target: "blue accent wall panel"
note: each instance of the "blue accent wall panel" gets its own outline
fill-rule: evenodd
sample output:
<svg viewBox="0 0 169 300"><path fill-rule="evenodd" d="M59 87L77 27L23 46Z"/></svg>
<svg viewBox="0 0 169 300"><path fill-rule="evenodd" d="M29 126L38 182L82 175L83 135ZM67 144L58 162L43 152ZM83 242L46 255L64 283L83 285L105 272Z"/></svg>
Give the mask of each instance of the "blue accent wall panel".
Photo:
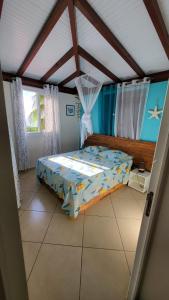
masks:
<svg viewBox="0 0 169 300"><path fill-rule="evenodd" d="M100 92L97 100L94 106L91 114L93 126L94 133L103 134L114 135L115 108L116 102L116 95L117 89L115 85L111 86L103 87ZM140 136L140 140L151 141L156 142L158 139L162 116L161 114L159 119L149 119L150 115L147 110L153 110L157 104L158 109L164 109L165 99L168 85L168 81L163 82L151 83L150 86L146 104L143 117L142 126ZM81 116L83 112L83 108L81 114ZM110 128L112 123L112 129Z"/></svg>
<svg viewBox="0 0 169 300"><path fill-rule="evenodd" d="M141 140L157 142L158 138L160 127L162 117L161 113L159 119L150 119L150 115L147 110L153 110L157 104L158 110L164 109L165 99L168 83L167 81L156 83L155 83L150 84L150 86L147 101L145 107L145 108L140 136Z"/></svg>
<svg viewBox="0 0 169 300"><path fill-rule="evenodd" d="M116 93L117 89L115 85L112 85L108 86L102 87L96 102L94 106L91 114L93 127L93 131L94 133L103 134L114 135L114 125L115 113Z"/></svg>

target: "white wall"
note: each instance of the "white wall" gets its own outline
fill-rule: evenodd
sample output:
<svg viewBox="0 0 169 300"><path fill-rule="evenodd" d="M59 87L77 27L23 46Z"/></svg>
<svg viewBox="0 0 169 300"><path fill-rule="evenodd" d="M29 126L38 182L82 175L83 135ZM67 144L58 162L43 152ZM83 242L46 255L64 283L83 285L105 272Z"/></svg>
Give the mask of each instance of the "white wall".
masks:
<svg viewBox="0 0 169 300"><path fill-rule="evenodd" d="M66 116L66 105L69 104L69 105L74 104L75 95L72 95L63 93L59 93L60 109L61 132L61 140L62 152L66 152L76 150L79 148L79 134L80 136L79 121L77 116ZM29 133L27 136L29 156L29 162L30 168L34 167L38 158L44 156L43 149L43 143L44 137L42 133ZM14 128L13 123L13 117L11 101L10 82L4 82L4 91L5 97L8 122L14 141L15 142Z"/></svg>
<svg viewBox="0 0 169 300"><path fill-rule="evenodd" d="M63 152L67 152L72 150L76 150L79 149L80 126L80 123L76 115L75 117L72 116L66 116L66 107L67 103L69 105L74 104L74 102L75 96L73 95L62 93L59 94L60 100L60 111L61 113L60 117L61 125L62 145L62 150Z"/></svg>

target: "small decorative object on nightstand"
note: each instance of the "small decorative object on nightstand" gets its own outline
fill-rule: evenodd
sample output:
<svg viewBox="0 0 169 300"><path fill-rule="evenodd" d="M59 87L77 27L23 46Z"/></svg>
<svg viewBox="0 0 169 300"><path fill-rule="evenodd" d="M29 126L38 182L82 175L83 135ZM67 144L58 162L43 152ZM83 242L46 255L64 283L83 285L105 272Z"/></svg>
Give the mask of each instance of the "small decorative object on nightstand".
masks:
<svg viewBox="0 0 169 300"><path fill-rule="evenodd" d="M131 171L130 172L128 186L129 186L143 193L146 192L147 192L149 185L151 173L147 171L144 171L142 174L138 169L134 169Z"/></svg>

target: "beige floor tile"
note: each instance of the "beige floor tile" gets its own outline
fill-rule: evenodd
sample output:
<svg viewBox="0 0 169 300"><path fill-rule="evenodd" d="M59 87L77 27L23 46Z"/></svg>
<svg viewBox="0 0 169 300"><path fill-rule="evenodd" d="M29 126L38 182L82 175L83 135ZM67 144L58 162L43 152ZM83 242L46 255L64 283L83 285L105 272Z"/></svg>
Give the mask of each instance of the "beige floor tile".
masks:
<svg viewBox="0 0 169 300"><path fill-rule="evenodd" d="M35 192L32 198L32 200L29 204L28 208L29 210L42 211L54 212L56 210L57 204L57 198L54 193L53 193L46 188L41 188L36 192Z"/></svg>
<svg viewBox="0 0 169 300"><path fill-rule="evenodd" d="M29 206L33 197L34 193L35 192L26 191L22 191L21 194L21 209L25 210L28 209Z"/></svg>
<svg viewBox="0 0 169 300"><path fill-rule="evenodd" d="M46 243L61 244L67 245L80 246L82 245L83 227L83 216L78 216L78 218L74 220L70 219L67 215L59 214L55 213L49 226L48 231L46 235L45 240Z"/></svg>
<svg viewBox="0 0 169 300"><path fill-rule="evenodd" d="M136 200L141 209L142 213L144 212L144 209L146 201L147 193L142 193L136 190L129 187L127 188L129 189L134 200Z"/></svg>
<svg viewBox="0 0 169 300"><path fill-rule="evenodd" d="M146 201L147 193L143 195L145 196L141 198L142 197L138 197L137 200L138 203L142 211L142 213L144 213L144 209L146 204Z"/></svg>
<svg viewBox="0 0 169 300"><path fill-rule="evenodd" d="M141 219L142 217L142 210L137 200L132 197L132 195L126 197L125 193L119 197L115 198L112 200L112 204L114 208L115 214L117 218L136 218Z"/></svg>
<svg viewBox="0 0 169 300"><path fill-rule="evenodd" d="M130 188L127 188L131 190L130 191L132 195L135 199L139 199L144 201L143 202L145 201L147 193L142 193L134 189Z"/></svg>
<svg viewBox="0 0 169 300"><path fill-rule="evenodd" d="M23 211L20 218L20 222L22 239L24 241L41 242L43 239L50 221L52 216L52 214L45 212L25 211Z"/></svg>
<svg viewBox="0 0 169 300"><path fill-rule="evenodd" d="M117 219L117 220L121 235L124 247L125 250L130 251L135 251L136 249L139 233L140 230L141 220L135 219L129 219L125 218L127 219Z"/></svg>
<svg viewBox="0 0 169 300"><path fill-rule="evenodd" d="M39 181L37 180L36 175L34 170L30 170L32 171L29 171L20 176L21 191L25 192L30 191L37 191L39 189L40 185Z"/></svg>
<svg viewBox="0 0 169 300"><path fill-rule="evenodd" d="M21 191L24 192L32 192L30 191L34 192L38 190L40 186L39 183L34 180L27 180L23 179L25 180L21 180Z"/></svg>
<svg viewBox="0 0 169 300"><path fill-rule="evenodd" d="M86 210L85 214L88 215L103 216L114 217L114 213L110 197L109 196L105 198L100 201L96 204L94 205L90 208Z"/></svg>
<svg viewBox="0 0 169 300"><path fill-rule="evenodd" d="M125 257L123 252L119 251L108 250L98 249L88 249L84 248L83 252L82 267L81 298L81 300L124 300L127 293L128 286L129 280L129 273Z"/></svg>
<svg viewBox="0 0 169 300"><path fill-rule="evenodd" d="M35 265L28 282L29 300L78 300L79 298L80 272L81 264L81 248L77 247L62 246L56 245L43 244L39 254Z"/></svg>
<svg viewBox="0 0 169 300"><path fill-rule="evenodd" d="M146 199L137 199L138 205L139 205L142 212L142 217L144 213L144 209L146 204Z"/></svg>
<svg viewBox="0 0 169 300"><path fill-rule="evenodd" d="M84 233L84 246L87 247L101 248L108 249L113 249L122 250L122 245L118 229L116 222L114 218L105 217L91 216L85 216Z"/></svg>
<svg viewBox="0 0 169 300"><path fill-rule="evenodd" d="M124 196L124 194L126 199L130 199L132 197L131 188L127 187L129 186L124 186L124 187L110 194L110 197L112 201L117 198L119 198L117 199L122 198L123 200Z"/></svg>
<svg viewBox="0 0 169 300"><path fill-rule="evenodd" d="M21 172L20 175L20 179L23 180L31 180L35 179L36 176L35 169L30 169L32 170L29 170L25 172Z"/></svg>
<svg viewBox="0 0 169 300"><path fill-rule="evenodd" d="M34 177L35 175L35 168L31 168L33 169L29 169L28 171L20 172L19 174L20 178L21 178L25 179L23 178Z"/></svg>
<svg viewBox="0 0 169 300"><path fill-rule="evenodd" d="M32 269L34 263L36 259L38 252L39 249L41 244L40 243L24 242L23 243L23 249L25 265L26 276L28 280L28 278Z"/></svg>
<svg viewBox="0 0 169 300"><path fill-rule="evenodd" d="M131 273L132 271L134 263L135 253L136 252L132 252L126 251L126 255L129 267L130 271Z"/></svg>

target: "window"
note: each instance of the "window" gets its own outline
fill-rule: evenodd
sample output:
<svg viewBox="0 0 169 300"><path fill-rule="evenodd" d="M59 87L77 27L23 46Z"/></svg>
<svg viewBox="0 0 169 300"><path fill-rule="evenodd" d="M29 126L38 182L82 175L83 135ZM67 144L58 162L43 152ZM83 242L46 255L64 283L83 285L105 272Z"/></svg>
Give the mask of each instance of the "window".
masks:
<svg viewBox="0 0 169 300"><path fill-rule="evenodd" d="M29 90L23 90L23 95L24 105L26 124L26 131L29 132L40 132L44 130L45 129L45 125L44 106L44 95L42 95L35 91Z"/></svg>

